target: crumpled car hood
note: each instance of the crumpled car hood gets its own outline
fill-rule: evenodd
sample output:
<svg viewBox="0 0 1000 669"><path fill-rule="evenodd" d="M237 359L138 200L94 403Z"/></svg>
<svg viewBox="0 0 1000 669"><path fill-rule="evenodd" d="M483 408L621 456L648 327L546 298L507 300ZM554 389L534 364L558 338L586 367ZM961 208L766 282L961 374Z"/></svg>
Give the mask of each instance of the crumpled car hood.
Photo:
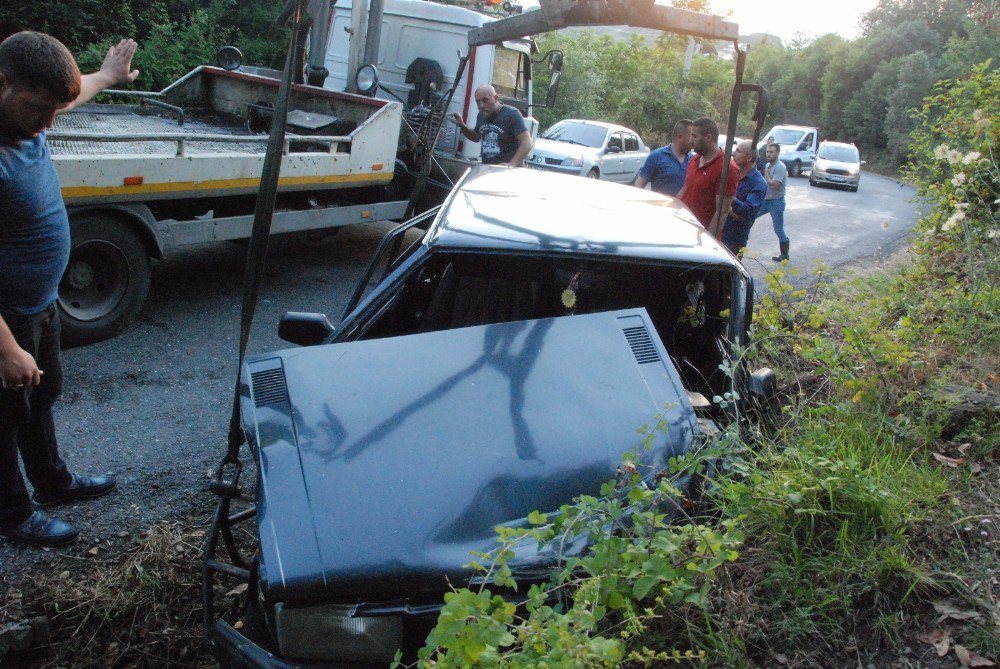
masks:
<svg viewBox="0 0 1000 669"><path fill-rule="evenodd" d="M644 309L479 326L407 336L292 349L249 358L243 371L242 415L247 438L257 458L259 480L257 494L263 581L270 601L321 602L437 601L447 587L469 581L470 552L496 549L495 525L521 523L531 510L552 511L580 494L598 494L602 483L613 478L624 452L638 447L644 463L663 469L668 458L692 448L695 417L684 388ZM642 449L638 427L653 423L660 412L669 426L649 452Z"/></svg>

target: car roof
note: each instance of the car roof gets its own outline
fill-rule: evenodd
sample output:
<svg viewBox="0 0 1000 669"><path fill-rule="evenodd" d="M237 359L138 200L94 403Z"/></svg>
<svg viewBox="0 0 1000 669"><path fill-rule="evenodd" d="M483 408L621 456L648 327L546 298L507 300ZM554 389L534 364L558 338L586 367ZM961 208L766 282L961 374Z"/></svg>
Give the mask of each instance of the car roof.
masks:
<svg viewBox="0 0 1000 669"><path fill-rule="evenodd" d="M580 119L562 119L556 123L569 122L578 123L588 125L592 125L614 131L623 131L635 134L639 134L630 128L616 124L600 121Z"/></svg>
<svg viewBox="0 0 1000 669"><path fill-rule="evenodd" d="M734 257L700 225L687 208L677 199L634 187L538 170L495 166L478 166L471 169L452 192L425 238L424 244L430 248L578 255L613 256L697 264L720 264L742 269Z"/></svg>

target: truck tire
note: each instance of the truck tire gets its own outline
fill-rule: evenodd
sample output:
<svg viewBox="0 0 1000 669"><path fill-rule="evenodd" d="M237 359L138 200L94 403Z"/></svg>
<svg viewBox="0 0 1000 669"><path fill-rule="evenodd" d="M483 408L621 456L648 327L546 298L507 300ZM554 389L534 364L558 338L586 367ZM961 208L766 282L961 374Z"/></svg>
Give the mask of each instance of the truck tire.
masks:
<svg viewBox="0 0 1000 669"><path fill-rule="evenodd" d="M127 223L106 214L84 213L71 222L71 247L69 263L60 283L57 303L60 311L63 345L69 347L101 341L115 336L133 320L147 297L151 272L149 255L142 241Z"/></svg>

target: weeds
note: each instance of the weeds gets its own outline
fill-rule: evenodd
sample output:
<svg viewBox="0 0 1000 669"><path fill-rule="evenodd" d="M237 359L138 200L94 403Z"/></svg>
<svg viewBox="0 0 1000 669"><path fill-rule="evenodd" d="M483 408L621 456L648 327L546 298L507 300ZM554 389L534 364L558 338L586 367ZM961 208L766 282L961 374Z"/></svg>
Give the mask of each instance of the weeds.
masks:
<svg viewBox="0 0 1000 669"><path fill-rule="evenodd" d="M52 629L52 642L41 657L34 653L35 667L212 667L202 650L200 579L200 545L205 532L177 522L163 522L146 531L136 547L119 560L92 570L81 579L67 572L46 576L36 583L39 599L45 602Z"/></svg>

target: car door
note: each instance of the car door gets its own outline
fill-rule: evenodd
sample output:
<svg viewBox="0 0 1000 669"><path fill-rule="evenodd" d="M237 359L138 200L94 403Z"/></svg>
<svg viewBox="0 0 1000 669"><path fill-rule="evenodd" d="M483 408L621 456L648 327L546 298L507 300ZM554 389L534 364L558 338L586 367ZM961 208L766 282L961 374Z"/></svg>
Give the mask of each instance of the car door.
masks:
<svg viewBox="0 0 1000 669"><path fill-rule="evenodd" d="M603 166L601 177L602 179L614 181L623 181L625 177L625 167L624 140L622 132L613 132L609 137L606 144L602 160Z"/></svg>
<svg viewBox="0 0 1000 669"><path fill-rule="evenodd" d="M637 135L630 133L624 133L624 140L625 151L624 155L624 166L623 181L630 184L635 178L644 161L646 154L643 150L643 146Z"/></svg>

